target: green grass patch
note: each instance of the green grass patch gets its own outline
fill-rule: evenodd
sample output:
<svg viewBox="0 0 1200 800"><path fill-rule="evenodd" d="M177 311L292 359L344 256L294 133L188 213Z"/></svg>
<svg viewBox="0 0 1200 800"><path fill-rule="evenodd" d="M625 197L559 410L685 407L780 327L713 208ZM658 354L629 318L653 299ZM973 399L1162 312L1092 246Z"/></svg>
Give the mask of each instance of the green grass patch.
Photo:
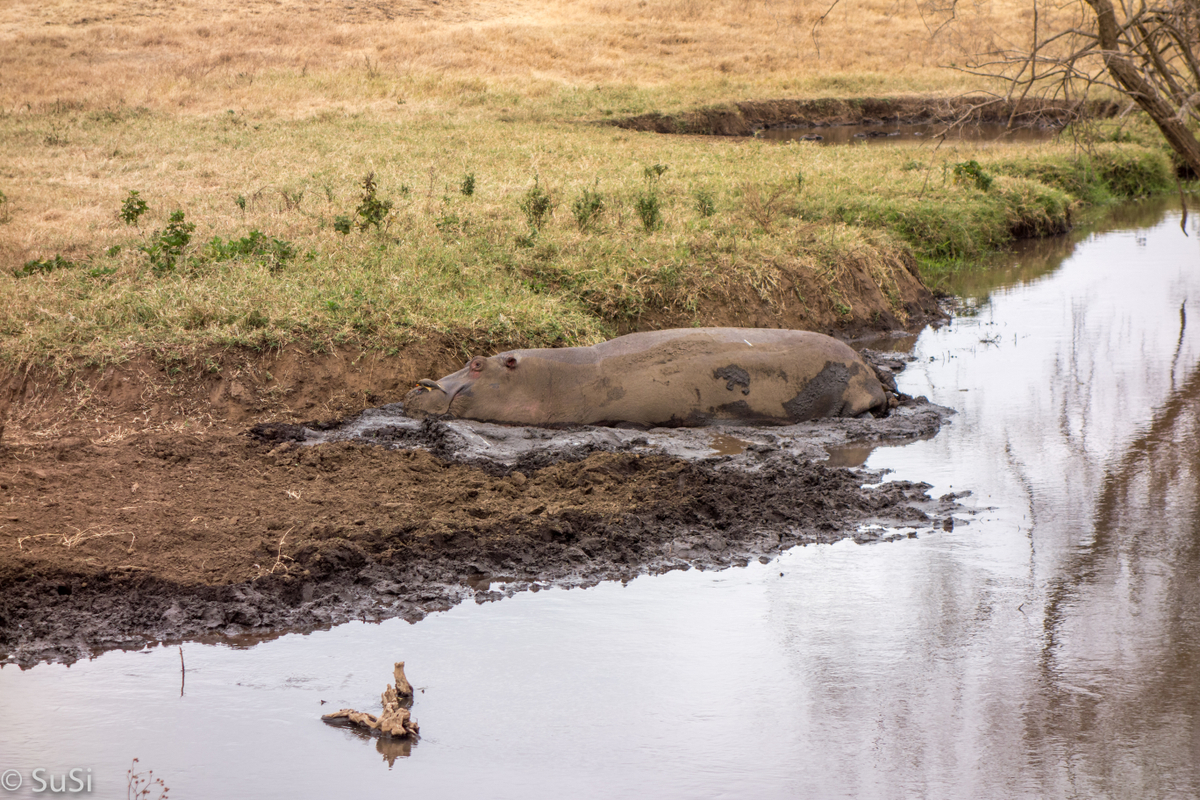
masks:
<svg viewBox="0 0 1200 800"><path fill-rule="evenodd" d="M17 164L11 186L27 185L38 169L80 170L95 162L110 174L84 188L49 186L42 200L10 196L8 226L39 243L0 272L0 356L10 361L67 357L110 358L137 347L238 345L262 348L297 342L320 348L347 341L384 349L432 333L469 336L481 346L584 344L636 326L645 316L668 312L685 323L733 301L833 309L847 322L862 321L846 287L846 264L864 265L895 304L888 270L917 256L929 282L1022 236L1041 236L1068 230L1077 207L1171 189L1171 166L1160 150L1133 143L1006 145L823 147L813 144L664 136L556 121L559 111L590 113L597 105L641 102L643 89L624 96L611 87L592 95L560 89L457 109L392 104L383 110L282 119L265 112L182 117L145 113L90 126L79 111L56 115L71 143ZM31 114L0 117L0 140L13 141L50 120ZM83 208L76 226L50 224L58 208ZM803 296L780 287L808 285Z"/></svg>

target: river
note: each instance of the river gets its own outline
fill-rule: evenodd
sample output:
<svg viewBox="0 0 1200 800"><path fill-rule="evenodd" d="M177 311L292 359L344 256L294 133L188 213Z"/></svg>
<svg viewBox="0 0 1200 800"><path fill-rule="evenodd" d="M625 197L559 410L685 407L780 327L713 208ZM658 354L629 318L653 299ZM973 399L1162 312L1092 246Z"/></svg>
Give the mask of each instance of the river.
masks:
<svg viewBox="0 0 1200 800"><path fill-rule="evenodd" d="M164 780L173 798L465 797L532 798L646 796L658 798L1182 798L1200 794L1200 225L1181 232L1178 204L1158 203L1128 208L1104 229L1021 248L995 269L972 275L955 287L968 301L951 324L920 334L900 387L959 411L935 439L872 451L866 466L934 484L931 494L970 491L956 525L881 544L799 547L765 564L714 572L677 572L582 590L547 590L431 615L414 626L398 619L253 642L198 644L109 653L77 664L0 668L0 766L10 797L38 797L33 772L59 780L74 768L99 797L124 797L129 769ZM321 724L319 714L345 706L374 711L395 660L406 660L423 737L409 752Z"/></svg>

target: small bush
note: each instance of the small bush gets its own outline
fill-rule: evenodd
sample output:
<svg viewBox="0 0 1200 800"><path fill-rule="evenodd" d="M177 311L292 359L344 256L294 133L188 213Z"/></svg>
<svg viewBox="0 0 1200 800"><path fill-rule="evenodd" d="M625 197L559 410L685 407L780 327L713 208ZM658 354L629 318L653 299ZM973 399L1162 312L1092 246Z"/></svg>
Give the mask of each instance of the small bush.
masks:
<svg viewBox="0 0 1200 800"><path fill-rule="evenodd" d="M465 196L473 196L476 186L476 180L474 172L465 175L460 185L460 193Z"/></svg>
<svg viewBox="0 0 1200 800"><path fill-rule="evenodd" d="M695 210L703 217L707 218L715 215L715 200L714 195L709 190L698 190L695 196Z"/></svg>
<svg viewBox="0 0 1200 800"><path fill-rule="evenodd" d="M584 189L582 195L575 200L572 206L572 211L577 224L581 231L587 231L596 225L605 207L604 199L598 189Z"/></svg>
<svg viewBox="0 0 1200 800"><path fill-rule="evenodd" d="M530 229L535 232L540 230L553 209L553 201L550 195L540 187L539 179L535 176L535 183L526 193L520 202L519 206L525 216Z"/></svg>
<svg viewBox="0 0 1200 800"><path fill-rule="evenodd" d="M338 215L335 219L333 227L335 231L343 235L348 235L352 228L352 219L347 215Z"/></svg>
<svg viewBox="0 0 1200 800"><path fill-rule="evenodd" d="M377 185L373 172L365 176L361 184L363 188L363 195L355 213L359 220L357 224L360 230L366 230L369 226L379 227L393 207L393 203L388 200L380 200L377 196Z"/></svg>
<svg viewBox="0 0 1200 800"><path fill-rule="evenodd" d="M657 193L652 190L638 195L635 205L639 217L645 230L650 233L662 227L661 201Z"/></svg>
<svg viewBox="0 0 1200 800"><path fill-rule="evenodd" d="M964 185L972 185L983 191L987 191L992 187L993 177L985 173L977 161L971 160L953 165L954 182Z"/></svg>
<svg viewBox="0 0 1200 800"><path fill-rule="evenodd" d="M140 249L148 255L155 275L162 275L173 271L186 246L190 243L191 235L195 228L195 224L186 222L183 210L176 210L171 215L165 228L154 233Z"/></svg>
<svg viewBox="0 0 1200 800"><path fill-rule="evenodd" d="M141 216L148 211L148 204L140 197L139 192L135 190L131 190L126 198L118 215L120 219L128 225L132 225L137 226Z"/></svg>

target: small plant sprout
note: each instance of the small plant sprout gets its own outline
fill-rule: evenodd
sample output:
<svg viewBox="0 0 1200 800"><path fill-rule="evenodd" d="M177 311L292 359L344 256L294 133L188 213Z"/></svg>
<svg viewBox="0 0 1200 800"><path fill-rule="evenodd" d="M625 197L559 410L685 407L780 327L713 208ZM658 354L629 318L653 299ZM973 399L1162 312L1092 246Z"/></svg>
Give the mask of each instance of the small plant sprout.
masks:
<svg viewBox="0 0 1200 800"><path fill-rule="evenodd" d="M128 225L138 226L139 218L148 211L148 205L145 200L141 198L137 190L131 190L123 202L121 210L118 214L119 218Z"/></svg>
<svg viewBox="0 0 1200 800"><path fill-rule="evenodd" d="M359 229L364 231L371 226L378 228L394 206L390 200L380 200L377 196L377 185L373 171L365 176L362 182L363 193L360 203L355 212L359 219L358 224Z"/></svg>
<svg viewBox="0 0 1200 800"><path fill-rule="evenodd" d="M661 201L656 192L652 189L644 193L638 195L635 204L637 212L644 228L649 233L662 227Z"/></svg>
<svg viewBox="0 0 1200 800"><path fill-rule="evenodd" d="M519 206L525 216L531 231L535 233L541 229L553 208L553 202L551 197L540 185L539 177L535 175L534 185L528 190L520 202Z"/></svg>
<svg viewBox="0 0 1200 800"><path fill-rule="evenodd" d="M804 175L802 170L797 170L796 179L796 186L798 192L802 192L805 180Z"/></svg>
<svg viewBox="0 0 1200 800"><path fill-rule="evenodd" d="M584 189L582 195L575 200L572 206L572 211L577 224L581 231L587 231L594 227L599 220L605 206L603 197L598 190L598 179L596 186L592 189Z"/></svg>
<svg viewBox="0 0 1200 800"><path fill-rule="evenodd" d="M3 191L0 191L0 223L5 223L10 220L9 201L7 197Z"/></svg>
<svg viewBox="0 0 1200 800"><path fill-rule="evenodd" d="M648 182L657 182L665 172L669 169L668 165L656 163L655 165L647 166L644 170L644 175Z"/></svg>
<svg viewBox="0 0 1200 800"><path fill-rule="evenodd" d="M243 213L245 212L247 203L246 198L240 194L235 198L234 202Z"/></svg>
<svg viewBox="0 0 1200 800"><path fill-rule="evenodd" d="M476 181L475 174L472 172L465 175L459 187L461 194L468 197L473 196L476 186Z"/></svg>

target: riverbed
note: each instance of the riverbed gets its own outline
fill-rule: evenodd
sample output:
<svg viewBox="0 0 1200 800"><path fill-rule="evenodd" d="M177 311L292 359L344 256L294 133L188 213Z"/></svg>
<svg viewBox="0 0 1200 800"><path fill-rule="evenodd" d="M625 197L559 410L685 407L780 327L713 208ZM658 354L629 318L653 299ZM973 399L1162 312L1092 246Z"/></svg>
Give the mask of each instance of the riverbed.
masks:
<svg viewBox="0 0 1200 800"><path fill-rule="evenodd" d="M1200 230L1193 218L1182 233L1178 206L1161 203L1128 209L1106 229L1017 250L1007 262L954 286L966 301L951 323L918 336L900 389L958 411L934 439L871 451L865 466L934 485L931 496L970 491L953 523L865 546L851 540L796 548L764 563L717 571L677 571L582 589L521 592L496 603L466 603L416 622L356 623L259 642L237 639L105 654L73 664L0 669L0 772L13 769L23 785L7 796L35 797L34 769L53 779L78 769L101 798L123 796L129 769L163 779L173 797L329 797L351 790L365 796L459 797L476 792L498 797L976 797L1192 797L1200 794L1200 265ZM405 660L423 737L411 748L324 726L319 715L343 707L373 710L397 660Z"/></svg>

